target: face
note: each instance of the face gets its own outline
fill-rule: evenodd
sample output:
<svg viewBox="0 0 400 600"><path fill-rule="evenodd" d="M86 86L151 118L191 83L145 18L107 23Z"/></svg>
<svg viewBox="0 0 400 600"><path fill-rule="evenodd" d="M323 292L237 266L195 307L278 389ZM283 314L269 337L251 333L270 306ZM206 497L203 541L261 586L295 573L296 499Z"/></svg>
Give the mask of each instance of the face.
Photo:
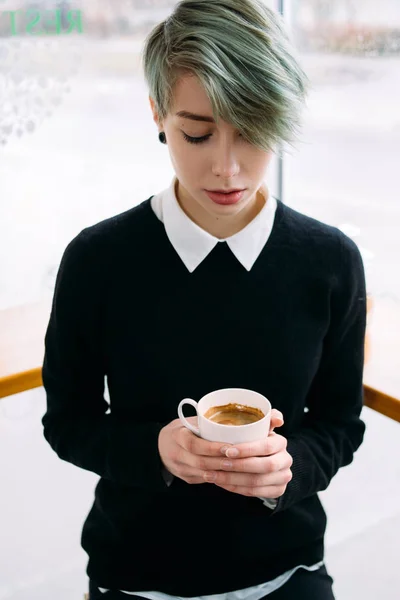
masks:
<svg viewBox="0 0 400 600"><path fill-rule="evenodd" d="M219 237L228 237L246 226L256 215L265 203L265 199L258 192L264 181L272 156L272 152L265 152L248 143L232 125L221 120L218 125L213 121L211 104L199 80L194 75L185 75L180 78L175 87L172 108L164 121L160 122L154 107L154 101L150 98L153 115L160 131L165 131L172 164L178 180L176 194L180 204L189 217L204 229ZM244 190L237 194L223 194L215 196L209 193L211 190ZM200 120L180 115L182 111L207 118Z"/></svg>

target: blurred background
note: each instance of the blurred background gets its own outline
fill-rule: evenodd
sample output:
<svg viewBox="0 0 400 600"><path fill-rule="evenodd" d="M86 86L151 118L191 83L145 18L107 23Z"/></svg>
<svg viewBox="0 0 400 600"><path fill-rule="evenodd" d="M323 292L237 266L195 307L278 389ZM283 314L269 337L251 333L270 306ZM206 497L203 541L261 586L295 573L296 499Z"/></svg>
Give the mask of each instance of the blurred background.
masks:
<svg viewBox="0 0 400 600"><path fill-rule="evenodd" d="M0 0L0 310L51 298L61 255L69 241L83 228L142 202L168 185L173 175L167 148L159 143L141 70L140 54L146 34L172 11L174 0L108 0L44 1ZM301 139L294 149L283 148L283 160L275 160L267 179L272 193L297 210L340 228L358 243L365 263L369 293L376 299L384 298L389 307L400 307L400 196L397 178L400 168L400 0L265 0L267 4L282 12L311 86ZM40 421L45 409L44 390L40 388L0 400L0 600L70 600L82 597L86 589L86 556L79 547L81 525L91 505L96 477L60 461L43 439ZM327 565L333 576L338 600L371 599L394 600L400 598L400 575L398 569L400 526L400 443L398 424L364 407L367 436L352 465L341 471L321 497L328 512Z"/></svg>

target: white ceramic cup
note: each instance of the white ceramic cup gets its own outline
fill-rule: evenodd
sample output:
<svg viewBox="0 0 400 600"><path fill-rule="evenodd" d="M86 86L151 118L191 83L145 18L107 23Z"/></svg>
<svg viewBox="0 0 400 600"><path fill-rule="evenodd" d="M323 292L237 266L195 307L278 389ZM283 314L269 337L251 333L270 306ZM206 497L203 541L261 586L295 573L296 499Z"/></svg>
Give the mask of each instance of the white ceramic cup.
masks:
<svg viewBox="0 0 400 600"><path fill-rule="evenodd" d="M178 414L180 419L184 426L198 436L206 440L232 444L236 444L255 441L267 437L269 432L271 413L271 405L267 398L257 392L251 390L238 388L228 388L214 391L206 395L198 402L188 398L181 401L178 407ZM223 406L231 403L239 404L260 409L265 415L263 418L253 423L235 426L216 423L204 417L204 415L210 407ZM190 403L196 410L198 418L198 428L189 423L183 414L183 406Z"/></svg>

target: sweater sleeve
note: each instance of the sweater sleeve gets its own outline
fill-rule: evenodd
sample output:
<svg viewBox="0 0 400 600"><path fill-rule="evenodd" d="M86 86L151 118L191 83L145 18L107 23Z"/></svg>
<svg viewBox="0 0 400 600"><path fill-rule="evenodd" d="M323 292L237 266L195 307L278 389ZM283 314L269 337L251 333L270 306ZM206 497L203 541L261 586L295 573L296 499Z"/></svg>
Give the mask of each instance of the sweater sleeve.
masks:
<svg viewBox="0 0 400 600"><path fill-rule="evenodd" d="M66 248L58 271L51 313L45 339L45 354L43 366L43 382L47 398L47 410L42 420L45 438L60 458L82 468L93 472L102 477L124 485L150 488L156 490L167 490L167 485L163 476L163 466L158 450L158 435L165 423L137 423L117 418L109 410L109 405L104 396L106 370L103 350L101 311L105 290L104 264L95 246L83 230Z"/></svg>
<svg viewBox="0 0 400 600"><path fill-rule="evenodd" d="M330 324L325 338L322 356L319 367L308 394L303 424L298 433L288 437L287 450L293 459L292 472L293 476L284 493L280 498L273 513L277 513L310 496L326 489L339 468L351 463L355 452L363 441L365 426L360 417L363 404L363 382L364 344L366 321L366 295L364 270L361 255L355 243L340 233L341 257L341 273L335 278L336 284L331 295Z"/></svg>

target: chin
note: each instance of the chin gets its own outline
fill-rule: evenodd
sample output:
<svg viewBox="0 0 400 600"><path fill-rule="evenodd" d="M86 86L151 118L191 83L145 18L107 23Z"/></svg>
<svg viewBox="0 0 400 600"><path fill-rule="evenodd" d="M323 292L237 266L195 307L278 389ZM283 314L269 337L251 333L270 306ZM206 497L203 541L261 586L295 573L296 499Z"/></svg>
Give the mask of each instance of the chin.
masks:
<svg viewBox="0 0 400 600"><path fill-rule="evenodd" d="M209 205L209 210L217 214L224 215L222 214L230 215L235 214L239 212L246 206L247 202L242 200L234 204L220 205L211 201Z"/></svg>

